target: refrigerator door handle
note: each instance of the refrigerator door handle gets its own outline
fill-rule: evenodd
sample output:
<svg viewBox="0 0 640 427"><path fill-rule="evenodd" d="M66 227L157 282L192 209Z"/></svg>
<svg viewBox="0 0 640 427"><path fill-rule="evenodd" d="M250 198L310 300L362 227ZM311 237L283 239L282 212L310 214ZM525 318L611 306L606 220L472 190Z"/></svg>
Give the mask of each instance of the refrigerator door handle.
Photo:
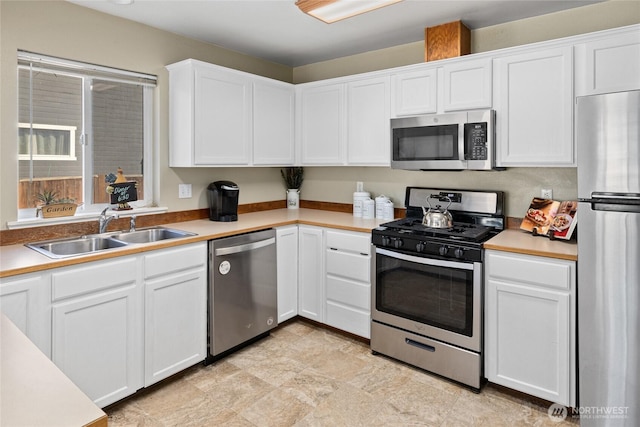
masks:
<svg viewBox="0 0 640 427"><path fill-rule="evenodd" d="M591 204L591 210L598 211L629 212L634 213L640 213L640 194L632 193L613 193L591 192L592 199L578 200L584 202Z"/></svg>
<svg viewBox="0 0 640 427"><path fill-rule="evenodd" d="M620 203L628 203L633 204L640 203L640 194L636 193L626 193L604 192L591 192L591 199L598 199L604 201L608 200L613 201Z"/></svg>

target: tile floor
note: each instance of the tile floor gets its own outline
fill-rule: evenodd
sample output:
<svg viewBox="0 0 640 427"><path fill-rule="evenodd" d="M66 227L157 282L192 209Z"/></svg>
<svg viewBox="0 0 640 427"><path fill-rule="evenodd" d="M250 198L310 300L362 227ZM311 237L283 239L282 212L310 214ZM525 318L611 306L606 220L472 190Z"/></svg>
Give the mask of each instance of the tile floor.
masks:
<svg viewBox="0 0 640 427"><path fill-rule="evenodd" d="M547 404L491 385L486 385L478 395L465 388L382 356L373 356L367 344L301 320L293 320L282 325L268 337L209 366L198 365L105 409L109 417L109 426L301 426L532 426L577 426L577 420L568 419L561 423L554 422L547 414Z"/></svg>

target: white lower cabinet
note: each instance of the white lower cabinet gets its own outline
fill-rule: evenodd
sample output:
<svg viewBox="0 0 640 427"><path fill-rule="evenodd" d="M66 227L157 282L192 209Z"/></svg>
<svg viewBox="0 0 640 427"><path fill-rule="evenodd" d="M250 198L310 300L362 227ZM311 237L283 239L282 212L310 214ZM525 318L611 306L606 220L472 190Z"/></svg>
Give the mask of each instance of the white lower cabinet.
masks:
<svg viewBox="0 0 640 427"><path fill-rule="evenodd" d="M371 279L370 233L365 233L321 228L312 226L300 225L298 229L298 315L366 338L370 337L370 293ZM279 280L281 275L279 270Z"/></svg>
<svg viewBox="0 0 640 427"><path fill-rule="evenodd" d="M207 346L207 253L206 242L155 251L144 255L144 306L145 310L144 329L144 386L146 387L198 363L206 358Z"/></svg>
<svg viewBox="0 0 640 427"><path fill-rule="evenodd" d="M132 394L142 386L142 356L143 352L142 327L142 308L140 294L140 266L135 255L112 260L91 262L78 267L67 267L52 273L52 360L73 382L99 406L103 407Z"/></svg>
<svg viewBox="0 0 640 427"><path fill-rule="evenodd" d="M51 358L51 327L50 286L51 278L49 272L39 272L0 279L0 311L8 317L47 357Z"/></svg>
<svg viewBox="0 0 640 427"><path fill-rule="evenodd" d="M576 405L576 265L573 261L487 250L486 255L485 350L485 373L489 381L557 403L568 406Z"/></svg>
<svg viewBox="0 0 640 427"><path fill-rule="evenodd" d="M299 273L298 282L298 312L300 316L323 323L324 321L324 259L323 228L302 225L298 227L299 238L298 269Z"/></svg>
<svg viewBox="0 0 640 427"><path fill-rule="evenodd" d="M276 228L277 254L277 290L278 322L280 323L292 318L298 314L298 225L287 226Z"/></svg>
<svg viewBox="0 0 640 427"><path fill-rule="evenodd" d="M325 320L326 324L362 337L370 338L370 306L371 284L370 275L371 268L370 245L370 235L366 233L326 230L326 239Z"/></svg>
<svg viewBox="0 0 640 427"><path fill-rule="evenodd" d="M57 269L51 273L52 360L72 381L100 407L104 407L205 359L207 338L207 243L201 242L177 247Z"/></svg>

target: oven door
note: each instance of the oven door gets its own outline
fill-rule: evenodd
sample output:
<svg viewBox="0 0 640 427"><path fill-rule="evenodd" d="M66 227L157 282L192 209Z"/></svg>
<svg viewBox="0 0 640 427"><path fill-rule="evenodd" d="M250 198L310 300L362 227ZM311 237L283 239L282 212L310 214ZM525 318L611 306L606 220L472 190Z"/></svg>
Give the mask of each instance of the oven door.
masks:
<svg viewBox="0 0 640 427"><path fill-rule="evenodd" d="M415 256L376 247L372 276L372 320L477 352L481 352L481 325L482 263L470 263Z"/></svg>

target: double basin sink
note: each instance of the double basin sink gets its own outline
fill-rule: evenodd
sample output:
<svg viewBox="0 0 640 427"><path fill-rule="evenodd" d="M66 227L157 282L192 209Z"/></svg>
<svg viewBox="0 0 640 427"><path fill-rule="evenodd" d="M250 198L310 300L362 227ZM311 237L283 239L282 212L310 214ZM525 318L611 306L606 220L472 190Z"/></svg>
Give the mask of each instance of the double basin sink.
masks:
<svg viewBox="0 0 640 427"><path fill-rule="evenodd" d="M197 234L180 230L161 227L148 228L132 231L121 231L70 238L67 238L31 243L24 245L51 258L57 259L89 254L100 252L115 248L128 246L132 244L140 244L151 243L171 239L192 236Z"/></svg>

